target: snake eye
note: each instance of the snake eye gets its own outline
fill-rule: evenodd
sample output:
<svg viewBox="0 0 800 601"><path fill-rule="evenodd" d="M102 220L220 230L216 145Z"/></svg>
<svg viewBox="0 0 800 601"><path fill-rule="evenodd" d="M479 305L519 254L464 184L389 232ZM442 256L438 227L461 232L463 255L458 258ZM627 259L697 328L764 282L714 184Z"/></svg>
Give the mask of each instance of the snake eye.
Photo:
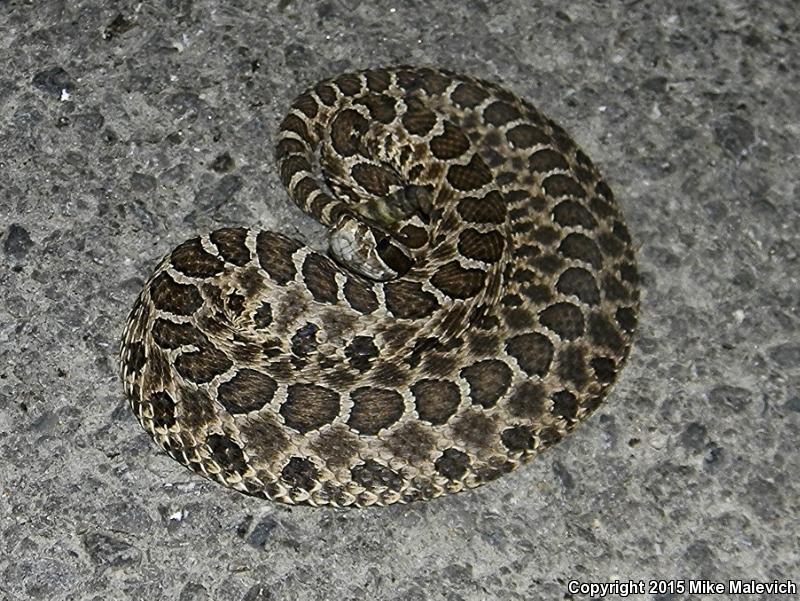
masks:
<svg viewBox="0 0 800 601"><path fill-rule="evenodd" d="M385 236L378 241L376 246L376 250L380 253L384 252L388 249L390 245L390 241L389 237Z"/></svg>
<svg viewBox="0 0 800 601"><path fill-rule="evenodd" d="M395 245L390 237L386 236L379 240L376 246L377 253L383 261L385 265L394 270L397 276L401 276L408 272L413 264L412 259L405 254L397 245Z"/></svg>

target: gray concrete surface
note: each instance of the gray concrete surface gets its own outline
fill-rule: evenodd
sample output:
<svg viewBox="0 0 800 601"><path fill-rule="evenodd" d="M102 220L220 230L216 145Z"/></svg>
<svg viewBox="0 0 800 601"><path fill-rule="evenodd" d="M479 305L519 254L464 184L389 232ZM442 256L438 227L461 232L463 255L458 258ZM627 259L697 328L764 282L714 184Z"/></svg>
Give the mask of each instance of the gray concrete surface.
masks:
<svg viewBox="0 0 800 601"><path fill-rule="evenodd" d="M798 426L800 419L799 259L800 18L795 1L624 2L466 1L252 0L141 2L2 2L0 10L0 599L202 599L248 601L272 599L583 599L568 593L568 580L606 582L621 579L800 580ZM609 403L573 436L522 470L473 492L424 504L365 511L290 509L236 494L197 477L158 451L129 413L117 374L116 349L125 317L144 278L161 255L196 232L224 225L255 225L287 231L321 246L322 230L289 203L277 180L272 148L277 126L291 98L310 82L342 70L396 62L434 64L497 80L532 100L569 129L608 176L639 244L644 291L640 331L631 360ZM657 599L701 598L667 593Z"/></svg>

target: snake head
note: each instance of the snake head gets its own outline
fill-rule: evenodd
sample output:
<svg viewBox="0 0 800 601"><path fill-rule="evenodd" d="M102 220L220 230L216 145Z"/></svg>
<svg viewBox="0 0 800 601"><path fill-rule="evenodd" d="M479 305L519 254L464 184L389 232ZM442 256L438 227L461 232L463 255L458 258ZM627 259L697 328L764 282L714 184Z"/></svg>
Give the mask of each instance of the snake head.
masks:
<svg viewBox="0 0 800 601"><path fill-rule="evenodd" d="M378 281L388 281L405 275L413 265L413 261L402 245L389 233L376 224L368 223L363 217L345 213L339 219L332 229L329 241L330 253L336 261L353 271L370 279Z"/></svg>

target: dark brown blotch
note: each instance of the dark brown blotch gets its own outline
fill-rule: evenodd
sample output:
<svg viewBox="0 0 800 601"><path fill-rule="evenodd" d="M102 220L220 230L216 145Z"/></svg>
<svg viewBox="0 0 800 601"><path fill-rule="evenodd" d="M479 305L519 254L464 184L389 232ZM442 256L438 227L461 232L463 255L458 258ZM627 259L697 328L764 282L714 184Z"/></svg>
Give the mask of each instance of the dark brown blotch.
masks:
<svg viewBox="0 0 800 601"><path fill-rule="evenodd" d="M547 411L548 401L545 389L543 385L537 382L527 380L520 383L511 394L508 399L508 409L511 414L517 417L532 420L536 419L543 415Z"/></svg>
<svg viewBox="0 0 800 601"><path fill-rule="evenodd" d="M502 313L503 319L511 332L516 331L529 330L534 324L533 317L528 309L520 308L506 308L500 312Z"/></svg>
<svg viewBox="0 0 800 601"><path fill-rule="evenodd" d="M256 328L261 329L267 328L272 322L273 318L272 311L272 307L268 302L264 301L255 312L253 316L253 321Z"/></svg>
<svg viewBox="0 0 800 601"><path fill-rule="evenodd" d="M395 73L397 86L409 93L419 91L421 87L420 73L418 69L407 66L403 66L394 71Z"/></svg>
<svg viewBox="0 0 800 601"><path fill-rule="evenodd" d="M560 302L552 305L543 310L539 314L539 321L545 326L556 333L564 340L573 340L583 334L585 325L583 315L581 311L576 305L566 302Z"/></svg>
<svg viewBox="0 0 800 601"><path fill-rule="evenodd" d="M554 227L547 225L540 225L532 233L533 239L544 245L550 245L559 240L561 236L559 231Z"/></svg>
<svg viewBox="0 0 800 601"><path fill-rule="evenodd" d="M455 357L449 354L429 353L424 357L421 368L423 372L434 377L444 377L453 372L458 366ZM452 325L445 320L443 327L448 331L452 330ZM457 322L461 323L462 319L456 319L453 323Z"/></svg>
<svg viewBox="0 0 800 601"><path fill-rule="evenodd" d="M383 465L372 459L368 459L364 463L354 466L351 470L351 474L353 481L370 491L375 491L385 488L393 491L397 491L401 490L404 480L401 474L384 465Z"/></svg>
<svg viewBox="0 0 800 601"><path fill-rule="evenodd" d="M470 298L474 296L483 288L485 279L485 272L479 269L471 268L464 268L456 261L451 261L438 269L430 279L431 284L444 293L452 298L463 299Z"/></svg>
<svg viewBox="0 0 800 601"><path fill-rule="evenodd" d="M521 425L505 429L500 436L503 443L506 448L513 452L523 452L535 449L535 439L531 427Z"/></svg>
<svg viewBox="0 0 800 601"><path fill-rule="evenodd" d="M593 168L593 164L588 156L581 149L577 149L575 153L575 157L578 164L582 167L589 170Z"/></svg>
<svg viewBox="0 0 800 601"><path fill-rule="evenodd" d="M546 202L540 195L534 196L531 195L531 190L525 189L514 189L506 192L505 195L506 201L510 204L518 205L516 210L523 211L523 216L525 211L536 210L540 210L546 206Z"/></svg>
<svg viewBox="0 0 800 601"><path fill-rule="evenodd" d="M314 91L322 103L328 106L332 106L336 101L337 96L335 91L332 86L326 83L321 83L314 87Z"/></svg>
<svg viewBox="0 0 800 601"><path fill-rule="evenodd" d="M350 275L347 278L343 291L345 298L352 308L363 314L368 314L374 312L379 306L377 298L370 285L366 281L359 277Z"/></svg>
<svg viewBox="0 0 800 601"><path fill-rule="evenodd" d="M395 243L393 239L387 237L379 241L376 247L377 252L383 263L395 272L399 276L405 275L413 265L413 261L401 247Z"/></svg>
<svg viewBox="0 0 800 601"><path fill-rule="evenodd" d="M560 152L566 155L571 154L575 147L575 144L562 127L550 120L548 123L552 132L552 134L554 145Z"/></svg>
<svg viewBox="0 0 800 601"><path fill-rule="evenodd" d="M584 167L577 163L574 168L573 173L577 180L587 188L591 188L593 184L597 177L596 172L592 169L588 169Z"/></svg>
<svg viewBox="0 0 800 601"><path fill-rule="evenodd" d="M339 413L340 409L340 399L338 394L330 389L312 384L293 384L288 387L287 399L280 408L280 413L284 418L285 424L303 434L319 428L324 425L332 422Z"/></svg>
<svg viewBox="0 0 800 601"><path fill-rule="evenodd" d="M190 323L176 323L159 317L154 323L152 329L153 340L161 347L167 349L175 349L185 345L204 345L207 341L207 337Z"/></svg>
<svg viewBox="0 0 800 601"><path fill-rule="evenodd" d="M506 215L506 210L502 195L496 191L491 191L482 198L469 197L461 199L457 206L457 210L464 220L473 223L501 224L505 221Z"/></svg>
<svg viewBox="0 0 800 601"><path fill-rule="evenodd" d="M306 176L296 183L292 194L298 204L304 207L308 198L314 191L319 190L319 186L315 180L310 176ZM324 199L324 195L319 195Z"/></svg>
<svg viewBox="0 0 800 601"><path fill-rule="evenodd" d="M597 226L597 222L593 215L582 205L574 201L569 200L559 203L553 210L553 217L556 222L562 226L567 227L580 226L586 229L593 229Z"/></svg>
<svg viewBox="0 0 800 601"><path fill-rule="evenodd" d="M450 448L445 450L439 458L434 463L435 468L439 474L452 481L458 481L462 479L468 470L470 463L469 456L462 451L454 448Z"/></svg>
<svg viewBox="0 0 800 601"><path fill-rule="evenodd" d="M612 234L607 232L602 232L598 234L597 241L600 247L605 254L611 257L619 257L626 249L626 245Z"/></svg>
<svg viewBox="0 0 800 601"><path fill-rule="evenodd" d="M488 184L492 181L492 174L488 167L478 154L474 154L467 165L451 165L448 169L446 177L451 186L456 189L462 191L467 191L476 190Z"/></svg>
<svg viewBox="0 0 800 601"><path fill-rule="evenodd" d="M210 450L212 459L217 463L224 472L231 473L241 473L245 471L247 466L242 449L228 437L217 434L212 434L206 438L206 444Z"/></svg>
<svg viewBox="0 0 800 601"><path fill-rule="evenodd" d="M421 76L421 83L426 92L430 95L443 94L449 86L451 82L451 79L444 75L442 73L432 69L423 69Z"/></svg>
<svg viewBox="0 0 800 601"><path fill-rule="evenodd" d="M311 167L307 159L301 155L293 155L280 162L280 173L281 181L285 187L289 187L292 179L297 173L303 172L307 174L311 172Z"/></svg>
<svg viewBox="0 0 800 601"><path fill-rule="evenodd" d="M616 213L614 207L605 200L599 196L592 196L589 201L589 207L594 213L596 215L602 219L608 219L613 217Z"/></svg>
<svg viewBox="0 0 800 601"><path fill-rule="evenodd" d="M372 380L394 388L398 388L407 384L409 380L409 373L406 367L401 364L396 364L392 362L385 361L376 363L373 367L372 376Z"/></svg>
<svg viewBox="0 0 800 601"><path fill-rule="evenodd" d="M625 244L629 246L632 242L632 240L628 230L624 223L619 221L615 221L613 225L612 230L613 234Z"/></svg>
<svg viewBox="0 0 800 601"><path fill-rule="evenodd" d="M419 464L428 460L435 447L436 440L429 427L417 421L411 421L403 425L391 433L388 437L385 444L392 454L407 461L412 464Z"/></svg>
<svg viewBox="0 0 800 601"><path fill-rule="evenodd" d="M277 388L277 382L269 376L258 371L250 369L240 369L233 379L220 385L218 391L218 401L232 414L246 413L259 410L271 401Z"/></svg>
<svg viewBox="0 0 800 601"><path fill-rule="evenodd" d="M559 251L567 257L583 261L592 265L595 269L599 270L602 266L603 262L602 255L598 247L591 239L584 235L579 233L569 233L562 241L559 246Z"/></svg>
<svg viewBox="0 0 800 601"><path fill-rule="evenodd" d="M350 157L355 155L359 150L359 138L368 130L368 121L358 112L352 109L345 109L337 114L331 122L331 142L335 150L344 157Z"/></svg>
<svg viewBox="0 0 800 601"><path fill-rule="evenodd" d="M295 278L296 270L292 258L293 254L302 247L299 243L291 239L276 233L268 231L260 231L257 237L256 248L260 265L276 283L284 285Z"/></svg>
<svg viewBox="0 0 800 601"><path fill-rule="evenodd" d="M307 147L304 142L302 142L294 138L283 138L278 144L276 148L276 159L281 160L292 154L303 154L307 152Z"/></svg>
<svg viewBox="0 0 800 601"><path fill-rule="evenodd" d="M430 143L430 147L431 151L435 157L441 160L450 160L461 156L469 150L470 146L470 142L461 129L457 127L448 121L444 121L443 133L433 138Z"/></svg>
<svg viewBox="0 0 800 601"><path fill-rule="evenodd" d="M139 372L146 362L146 357L144 344L140 340L135 340L127 344L127 368L130 372L135 373Z"/></svg>
<svg viewBox="0 0 800 601"><path fill-rule="evenodd" d="M296 98L292 105L292 108L299 110L308 118L313 119L317 114L319 108L317 102L309 92L306 92Z"/></svg>
<svg viewBox="0 0 800 601"><path fill-rule="evenodd" d="M353 404L348 421L349 426L363 435L377 435L382 429L387 428L397 422L403 414L404 408L402 396L395 391L376 387L362 387L356 389L349 394Z"/></svg>
<svg viewBox="0 0 800 601"><path fill-rule="evenodd" d="M520 307L523 303L523 299L517 294L507 294L501 298L501 304L505 307Z"/></svg>
<svg viewBox="0 0 800 601"><path fill-rule="evenodd" d="M179 388L176 392L178 397L177 403L181 408L181 428L191 431L197 431L204 430L213 419L217 412L215 400L202 388L187 386Z"/></svg>
<svg viewBox="0 0 800 601"><path fill-rule="evenodd" d="M391 78L389 72L384 69L373 69L365 72L364 74L366 78L368 88L374 92L382 92L388 89L391 82Z"/></svg>
<svg viewBox="0 0 800 601"><path fill-rule="evenodd" d="M559 153L549 148L545 148L531 154L529 158L529 168L535 172L545 173L557 169L568 169L568 164L563 156Z"/></svg>
<svg viewBox="0 0 800 601"><path fill-rule="evenodd" d="M208 383L215 377L221 375L234 365L223 352L213 347L206 346L200 350L181 354L175 362L175 368L182 376L195 383L200 384Z"/></svg>
<svg viewBox="0 0 800 601"><path fill-rule="evenodd" d="M372 164L364 162L360 162L353 165L350 172L351 177L365 190L369 193L376 196L381 197L387 196L393 187L400 185L400 182L395 174L388 170Z"/></svg>
<svg viewBox="0 0 800 601"><path fill-rule="evenodd" d="M288 462L281 471L281 478L289 487L300 490L310 491L314 489L318 482L319 472L310 459L303 457L291 457Z"/></svg>
<svg viewBox="0 0 800 601"><path fill-rule="evenodd" d="M180 315L191 315L203 305L203 299L197 288L193 285L177 283L168 273L162 272L152 281L150 289L151 299L155 307L160 310Z"/></svg>
<svg viewBox="0 0 800 601"><path fill-rule="evenodd" d="M553 253L544 253L533 258L530 262L530 266L538 272L546 274L554 274L562 270L564 266L564 262L563 258Z"/></svg>
<svg viewBox="0 0 800 601"><path fill-rule="evenodd" d="M520 118L521 115L518 109L510 103L502 101L495 101L487 106L483 113L484 121L493 126L498 127L504 125L509 122Z"/></svg>
<svg viewBox="0 0 800 601"><path fill-rule="evenodd" d="M232 292L225 297L225 307L231 314L237 317L241 315L244 309L245 297L235 292Z"/></svg>
<svg viewBox="0 0 800 601"><path fill-rule="evenodd" d="M472 228L467 228L460 233L458 243L458 249L461 254L468 258L491 264L497 262L502 256L505 245L505 240L500 232L492 230L484 233Z"/></svg>
<svg viewBox="0 0 800 601"><path fill-rule="evenodd" d="M475 108L485 100L489 95L487 91L475 84L471 83L460 83L451 94L452 101L457 105L463 108Z"/></svg>
<svg viewBox="0 0 800 601"><path fill-rule="evenodd" d="M484 448L490 445L496 433L496 421L494 417L488 415L482 411L476 410L467 410L452 425L453 432L456 438L461 441L479 448Z"/></svg>
<svg viewBox="0 0 800 601"><path fill-rule="evenodd" d="M589 372L585 352L579 345L573 344L559 350L557 361L557 372L561 379L573 383L576 390L581 390L589 381Z"/></svg>
<svg viewBox="0 0 800 601"><path fill-rule="evenodd" d="M311 445L329 468L334 469L348 465L361 449L361 442L358 436L345 426L340 424L335 424L329 428L323 429Z"/></svg>
<svg viewBox="0 0 800 601"><path fill-rule="evenodd" d="M631 333L635 330L637 323L637 318L635 310L627 307L622 307L617 310L615 316L617 322L626 332Z"/></svg>
<svg viewBox="0 0 800 601"><path fill-rule="evenodd" d="M290 131L296 133L301 138L305 140L309 139L307 128L303 120L296 115L292 114L288 114L280 124L280 130L285 131Z"/></svg>
<svg viewBox="0 0 800 601"><path fill-rule="evenodd" d="M542 129L528 124L521 124L514 127L506 133L506 138L513 147L518 148L529 148L538 145L546 144L550 142L550 138L545 133Z"/></svg>
<svg viewBox="0 0 800 601"><path fill-rule="evenodd" d="M493 153L497 152L503 144L503 139L501 133L497 130L491 129L483 133L485 134L480 139L480 144L484 147L483 152L488 153ZM504 163L509 159L501 154L499 155L500 159L497 165Z"/></svg>
<svg viewBox="0 0 800 601"><path fill-rule="evenodd" d="M417 319L429 316L438 306L438 302L433 294L422 289L421 283L401 280L388 283L384 287L387 309L397 318Z"/></svg>
<svg viewBox="0 0 800 601"><path fill-rule="evenodd" d="M519 282L523 284L531 282L537 280L538 278L537 274L530 270L525 268L516 268L511 278L514 281ZM509 267L513 268L513 264Z"/></svg>
<svg viewBox="0 0 800 601"><path fill-rule="evenodd" d="M496 150L491 148L489 149L482 149L481 155L487 165L497 170L501 165L505 164L508 159L502 154ZM497 174L496 180L499 185L501 177L505 178L508 172L502 172ZM485 139L481 142L487 143Z"/></svg>
<svg viewBox="0 0 800 601"><path fill-rule="evenodd" d="M347 73L337 77L334 82L343 94L350 96L355 96L361 91L362 85L361 77L353 73Z"/></svg>
<svg viewBox="0 0 800 601"><path fill-rule="evenodd" d="M633 300L631 293L628 288L615 276L607 273L603 277L601 286L604 298L611 301L620 302L627 302Z"/></svg>
<svg viewBox="0 0 800 601"><path fill-rule="evenodd" d="M608 203L614 203L614 196L610 188L606 182L601 180L596 184L595 188L596 192L602 196Z"/></svg>
<svg viewBox="0 0 800 601"><path fill-rule="evenodd" d="M494 359L485 359L461 370L460 375L467 380L470 386L470 397L473 403L478 404L486 408L493 407L508 389L513 375L511 369L502 361Z"/></svg>
<svg viewBox="0 0 800 601"><path fill-rule="evenodd" d="M554 445L555 444L563 439L564 435L558 428L557 426L552 426L542 430L537 434L542 448Z"/></svg>
<svg viewBox="0 0 800 601"><path fill-rule="evenodd" d="M272 414L253 414L243 419L237 419L237 424L240 434L248 449L252 452L253 456L269 464L282 456L289 444L289 440L283 428Z"/></svg>
<svg viewBox="0 0 800 601"><path fill-rule="evenodd" d="M594 305L600 302L600 294L594 276L588 271L583 268L573 267L564 271L559 278L556 287L559 292L566 295L574 295L583 302L592 305Z"/></svg>
<svg viewBox="0 0 800 601"><path fill-rule="evenodd" d="M163 428L170 428L176 423L175 408L175 403L171 396L165 391L160 391L150 397L149 401L152 412L152 419L154 427Z"/></svg>
<svg viewBox="0 0 800 601"><path fill-rule="evenodd" d="M589 316L588 323L588 330L589 336L593 343L603 346L611 350L618 356L623 356L626 351L626 343L615 324L612 323L606 316L601 313L594 313Z"/></svg>
<svg viewBox="0 0 800 601"><path fill-rule="evenodd" d="M565 419L574 419L576 418L579 406L576 397L570 392L566 390L555 392L552 397L553 403L552 413Z"/></svg>
<svg viewBox="0 0 800 601"><path fill-rule="evenodd" d="M554 347L548 338L538 333L527 333L510 338L506 344L506 351L516 359L521 369L530 376L544 376L548 371L554 355Z"/></svg>
<svg viewBox="0 0 800 601"><path fill-rule="evenodd" d="M348 346L345 349L345 355L348 359L351 366L361 372L367 371L370 367L372 362L379 354L378 350L371 336L355 336Z"/></svg>
<svg viewBox="0 0 800 601"><path fill-rule="evenodd" d="M215 244L223 258L227 261L238 266L242 266L249 262L251 257L250 252L246 245L247 230L244 228L225 228L214 231L210 235L211 241Z"/></svg>
<svg viewBox="0 0 800 601"><path fill-rule="evenodd" d="M545 193L555 198L566 196L570 196L576 198L583 198L585 194L584 188L573 178L565 174L554 174L546 178L542 185Z"/></svg>
<svg viewBox="0 0 800 601"><path fill-rule="evenodd" d="M639 277L638 270L635 264L631 262L632 263L624 263L620 264L619 269L619 273L621 278L626 282L632 285L635 285L639 283Z"/></svg>
<svg viewBox="0 0 800 601"><path fill-rule="evenodd" d="M496 479L513 470L515 466L514 462L496 456L490 458L487 465L478 467L475 471L476 480L483 482L488 482Z"/></svg>
<svg viewBox="0 0 800 601"><path fill-rule="evenodd" d="M430 337L422 337L415 340L412 351L406 355L404 360L410 367L414 368L419 365L423 357L430 352L441 350L441 344L438 338Z"/></svg>
<svg viewBox="0 0 800 601"><path fill-rule="evenodd" d="M409 249L420 249L428 243L428 236L426 231L424 228L411 224L406 224L396 235L397 239Z"/></svg>
<svg viewBox="0 0 800 601"><path fill-rule="evenodd" d="M415 383L411 388L415 401L417 412L420 418L434 425L444 424L457 410L460 402L460 394L458 386L453 382L446 380L436 380L424 379Z"/></svg>
<svg viewBox="0 0 800 601"><path fill-rule="evenodd" d="M371 94L358 101L368 108L371 118L376 121L386 124L391 123L396 116L396 100L384 94Z"/></svg>
<svg viewBox="0 0 800 601"><path fill-rule="evenodd" d="M170 260L173 267L178 271L188 276L201 278L214 276L222 272L224 268L224 263L218 258L207 252L203 247L199 237L188 240L173 250Z"/></svg>
<svg viewBox="0 0 800 601"><path fill-rule="evenodd" d="M604 383L612 383L616 377L616 365L614 361L607 357L595 357L591 359L590 364L598 380Z"/></svg>
<svg viewBox="0 0 800 601"><path fill-rule="evenodd" d="M323 255L316 253L311 253L306 257L302 268L305 284L311 294L317 302L332 303L336 303L338 295L338 284L336 283L335 276L337 270L333 262Z"/></svg>
<svg viewBox="0 0 800 601"><path fill-rule="evenodd" d="M547 304L553 300L553 294L551 289L547 286L539 284L529 284L521 287L520 289L523 295L530 301L539 305Z"/></svg>
<svg viewBox="0 0 800 601"><path fill-rule="evenodd" d="M404 126L409 133L420 136L425 136L433 129L437 121L435 113L428 108L418 99L411 98L406 101L407 109L401 119Z"/></svg>

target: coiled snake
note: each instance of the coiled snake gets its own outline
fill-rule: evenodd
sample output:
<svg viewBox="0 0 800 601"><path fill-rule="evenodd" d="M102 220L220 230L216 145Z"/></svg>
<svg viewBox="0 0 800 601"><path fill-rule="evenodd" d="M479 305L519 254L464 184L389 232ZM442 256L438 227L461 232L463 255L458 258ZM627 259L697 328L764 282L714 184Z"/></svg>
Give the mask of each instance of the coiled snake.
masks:
<svg viewBox="0 0 800 601"><path fill-rule="evenodd" d="M560 127L519 97L491 83L431 68L391 67L344 74L322 82L298 96L280 127L277 160L283 183L298 206L331 229L331 259L280 233L230 227L185 241L162 260L136 300L125 330L120 354L122 375L133 412L147 431L175 460L233 489L283 502L366 506L433 498L490 482L561 439L599 406L626 361L638 315L637 271L632 242L613 195L589 159Z"/></svg>

